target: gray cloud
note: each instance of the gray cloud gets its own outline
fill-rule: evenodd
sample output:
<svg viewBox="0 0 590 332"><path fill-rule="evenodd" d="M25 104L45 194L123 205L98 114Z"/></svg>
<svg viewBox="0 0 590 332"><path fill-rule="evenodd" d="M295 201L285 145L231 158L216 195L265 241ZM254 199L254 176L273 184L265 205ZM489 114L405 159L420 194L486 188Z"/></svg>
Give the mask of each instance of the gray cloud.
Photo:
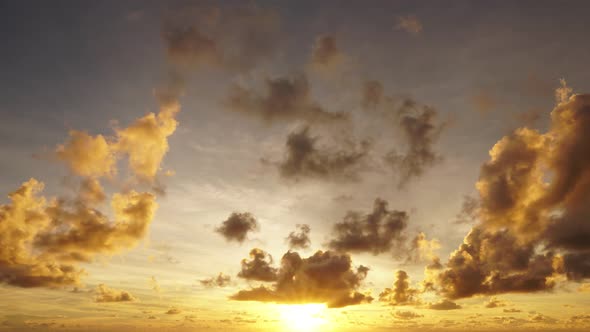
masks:
<svg viewBox="0 0 590 332"><path fill-rule="evenodd" d="M381 199L377 198L374 203L372 212L368 214L364 214L350 211L345 216L343 221L335 224L333 232L333 238L329 241L327 245L334 250L348 252L368 252L377 254L400 248L405 240L405 236L404 231L407 226L408 217L407 213L403 211L391 210L387 209L387 202Z"/></svg>
<svg viewBox="0 0 590 332"><path fill-rule="evenodd" d="M221 226L217 227L215 231L220 234L228 241L233 241L237 242L242 243L246 240L248 233L256 231L259 229L259 225L257 221L252 214L247 212L243 213L237 213L233 212L226 220L222 222Z"/></svg>

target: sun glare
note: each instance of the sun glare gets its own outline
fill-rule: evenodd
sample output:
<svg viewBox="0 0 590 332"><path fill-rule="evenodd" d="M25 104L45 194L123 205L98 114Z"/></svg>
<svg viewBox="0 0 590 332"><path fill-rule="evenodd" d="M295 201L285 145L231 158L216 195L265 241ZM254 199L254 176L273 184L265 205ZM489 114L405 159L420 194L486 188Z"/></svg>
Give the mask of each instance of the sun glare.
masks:
<svg viewBox="0 0 590 332"><path fill-rule="evenodd" d="M304 304L302 305L280 305L279 309L281 320L287 331L298 332L306 332L325 331L329 325L329 321L325 318L326 306L322 304Z"/></svg>

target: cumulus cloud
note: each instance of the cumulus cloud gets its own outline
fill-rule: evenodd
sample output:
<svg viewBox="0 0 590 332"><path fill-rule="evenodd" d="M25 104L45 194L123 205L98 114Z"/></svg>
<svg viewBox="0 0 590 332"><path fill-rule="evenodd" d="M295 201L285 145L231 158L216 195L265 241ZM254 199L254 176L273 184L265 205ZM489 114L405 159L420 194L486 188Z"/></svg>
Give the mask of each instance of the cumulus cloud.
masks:
<svg viewBox="0 0 590 332"><path fill-rule="evenodd" d="M199 281L203 286L208 287L224 287L230 284L231 282L231 277L222 273L219 273L216 277L206 278L208 279L203 279Z"/></svg>
<svg viewBox="0 0 590 332"><path fill-rule="evenodd" d="M492 308L503 307L507 306L507 303L504 301L496 297L491 297L485 304L484 306L487 308Z"/></svg>
<svg viewBox="0 0 590 332"><path fill-rule="evenodd" d="M452 298L467 297L478 294L497 294L509 292L531 292L549 290L555 285L555 276L561 274L572 280L579 281L590 277L590 228L585 220L590 216L590 210L585 203L590 199L590 159L585 151L589 150L590 134L590 95L571 95L564 81L558 91L558 104L551 114L551 127L544 133L521 127L500 140L490 151L490 159L482 166L477 186L480 204L478 215L479 223L475 225L462 244L451 256L444 271L440 275L441 292Z"/></svg>
<svg viewBox="0 0 590 332"><path fill-rule="evenodd" d="M388 203L384 199L377 198L374 202L372 213L367 214L351 211L346 214L342 222L336 223L333 230L333 237L327 244L330 248L338 251L349 252L369 252L375 255L395 249L400 247L405 239L404 231L407 227L408 217L407 213L403 211L391 210L387 208Z"/></svg>
<svg viewBox="0 0 590 332"><path fill-rule="evenodd" d="M97 135L94 137L83 131L71 130L69 133L69 140L64 144L57 146L55 153L58 159L65 162L74 173L81 176L90 177L100 177L108 175L113 175L116 170L115 165L116 160L112 145L108 143L106 138L102 135Z"/></svg>
<svg viewBox="0 0 590 332"><path fill-rule="evenodd" d="M457 304L456 303L446 299L443 299L442 301L434 303L429 304L428 308L434 310L452 310L461 309L461 306Z"/></svg>
<svg viewBox="0 0 590 332"><path fill-rule="evenodd" d="M389 164L397 174L399 180L398 185L400 188L405 186L411 180L419 177L429 168L440 162L442 158L434 149L434 145L438 140L439 136L446 126L446 122L441 123L437 121L437 111L433 108L426 106L418 107L415 101L407 99L399 109L397 113L397 117L396 126L400 129L407 146L401 153L395 149L389 152L384 158L385 162Z"/></svg>
<svg viewBox="0 0 590 332"><path fill-rule="evenodd" d="M218 66L231 71L244 71L252 69L261 61L267 59L274 54L279 40L279 32L280 22L278 13L274 10L251 5L208 6L204 5L195 5L170 12L163 26L162 37L165 43L168 58L171 63L190 69L198 68L204 66Z"/></svg>
<svg viewBox="0 0 590 332"><path fill-rule="evenodd" d="M331 112L326 110L319 104L312 99L311 90L308 80L304 75L300 75L292 77L282 77L266 79L264 82L264 91L262 93L251 87L235 84L230 89L226 102L227 107L231 110L249 115L256 116L268 122L283 121L303 120L311 122L332 123L344 122L348 120L348 114L341 112Z"/></svg>
<svg viewBox="0 0 590 332"><path fill-rule="evenodd" d="M241 262L241 270L238 275L238 277L249 280L268 282L275 281L278 277L278 273L276 268L272 267L273 260L271 255L260 249L254 248L249 252L250 260L244 259Z"/></svg>
<svg viewBox="0 0 590 332"><path fill-rule="evenodd" d="M306 249L311 245L311 241L309 237L309 234L311 230L310 226L306 224L296 224L297 232L291 232L286 239L290 249Z"/></svg>
<svg viewBox="0 0 590 332"><path fill-rule="evenodd" d="M55 199L50 200L40 195L44 187L42 182L32 179L23 184L18 190L9 195L10 203L0 207L0 281L22 287L38 287L42 286L53 287L79 284L79 278L86 273L77 266L77 262L89 262L97 254L112 254L134 246L144 237L157 207L154 194L131 191L124 193L117 193L112 196L111 202L114 220L110 219L81 198L73 202Z"/></svg>
<svg viewBox="0 0 590 332"><path fill-rule="evenodd" d="M407 273L402 270L396 271L396 279L393 284L393 288L386 288L379 296L379 300L395 306L411 305L415 305L420 303L419 295L420 291L417 289L411 287L410 283L410 279Z"/></svg>
<svg viewBox="0 0 590 332"><path fill-rule="evenodd" d="M439 257L434 253L441 247L440 242L436 239L428 240L426 234L420 231L410 242L407 261L410 262L414 262L414 263L427 261L434 262L439 262Z"/></svg>
<svg viewBox="0 0 590 332"><path fill-rule="evenodd" d="M246 240L248 233L256 231L259 229L259 225L257 221L253 215L247 212L243 213L237 213L233 212L226 220L222 222L221 226L217 227L215 231L220 234L228 241L233 241L237 242L242 243Z"/></svg>
<svg viewBox="0 0 590 332"><path fill-rule="evenodd" d="M183 83L174 77L165 87L156 91L156 96L161 110L157 113L150 113L138 119L128 127L122 128L115 128L115 134L112 138L101 135L92 136L85 132L73 130L69 132L69 138L67 142L56 147L55 154L58 160L63 161L71 170L74 174L84 177L96 179L104 176L111 177L117 173L117 160L127 157L128 165L133 174L140 179L152 182L160 168L163 159L169 148L168 139L176 130L178 123L175 118L180 109L178 98L182 93Z"/></svg>
<svg viewBox="0 0 590 332"><path fill-rule="evenodd" d="M133 295L128 292L123 290L119 290L111 288L103 284L99 284L95 290L96 294L95 298L95 302L133 302L137 300Z"/></svg>
<svg viewBox="0 0 590 332"><path fill-rule="evenodd" d="M276 280L270 287L262 285L258 287L240 291L230 297L232 300L269 302L291 304L318 303L324 303L330 308L342 307L364 303L371 302L372 298L368 295L359 291L362 282L366 277L369 269L361 265L354 270L350 256L329 251L319 251L307 258L302 258L298 253L289 251L281 258L281 267L275 272Z"/></svg>
<svg viewBox="0 0 590 332"><path fill-rule="evenodd" d="M310 62L313 66L321 68L328 68L332 67L336 65L342 61L343 55L337 45L336 38L330 35L321 35L316 38L312 51Z"/></svg>
<svg viewBox="0 0 590 332"><path fill-rule="evenodd" d="M407 15L409 16L401 16L397 18L397 22L396 29L402 30L412 34L418 34L423 31L423 26L421 22L416 16L412 15Z"/></svg>
<svg viewBox="0 0 590 332"><path fill-rule="evenodd" d="M318 138L311 136L309 127L304 127L289 134L286 143L286 151L284 159L279 163L278 167L280 175L284 178L297 180L305 178L313 178L317 179L349 181L358 179L359 173L364 167L363 163L367 155L370 144L367 142L361 142L360 146L350 143L354 146L346 146L341 149L333 147L323 146L318 146L317 142Z"/></svg>
<svg viewBox="0 0 590 332"><path fill-rule="evenodd" d="M67 165L75 179L79 181L80 186L73 197L46 197L42 195L44 184L35 178L23 183L20 188L9 195L10 203L0 205L0 282L22 287L56 287L79 284L80 278L86 274L79 264L92 262L98 255L112 255L134 247L146 236L158 206L155 195L150 192L139 192L132 187L139 182L127 179L125 191L114 193L108 198L100 182L106 177L111 182L118 183L118 161L126 157L132 178L150 182L154 181L168 147L168 137L175 131L177 124L175 117L180 109L178 99L182 90L182 81L172 77L166 86L156 91L156 96L160 109L157 114L152 113L140 118L127 128L115 128L115 135L109 137L101 135L92 136L85 132L72 130L66 143L57 146L54 152L56 158ZM101 203L110 200L110 211L103 211Z"/></svg>

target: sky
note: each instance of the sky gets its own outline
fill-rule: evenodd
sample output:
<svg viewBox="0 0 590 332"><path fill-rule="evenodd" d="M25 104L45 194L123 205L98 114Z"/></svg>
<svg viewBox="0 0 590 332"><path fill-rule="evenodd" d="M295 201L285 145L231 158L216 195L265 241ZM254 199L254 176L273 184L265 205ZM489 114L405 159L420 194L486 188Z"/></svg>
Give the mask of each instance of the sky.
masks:
<svg viewBox="0 0 590 332"><path fill-rule="evenodd" d="M587 1L34 1L0 1L0 189L0 331L584 331L590 329L590 84Z"/></svg>

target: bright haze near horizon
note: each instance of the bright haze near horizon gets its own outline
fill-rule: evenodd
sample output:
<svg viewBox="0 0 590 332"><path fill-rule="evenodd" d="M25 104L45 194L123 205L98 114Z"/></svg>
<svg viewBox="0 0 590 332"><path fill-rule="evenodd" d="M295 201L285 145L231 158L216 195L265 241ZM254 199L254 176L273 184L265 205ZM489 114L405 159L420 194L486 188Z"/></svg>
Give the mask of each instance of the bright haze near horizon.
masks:
<svg viewBox="0 0 590 332"><path fill-rule="evenodd" d="M590 327L590 86L589 2L583 1L39 1L0 1L0 306L0 331L587 331Z"/></svg>

